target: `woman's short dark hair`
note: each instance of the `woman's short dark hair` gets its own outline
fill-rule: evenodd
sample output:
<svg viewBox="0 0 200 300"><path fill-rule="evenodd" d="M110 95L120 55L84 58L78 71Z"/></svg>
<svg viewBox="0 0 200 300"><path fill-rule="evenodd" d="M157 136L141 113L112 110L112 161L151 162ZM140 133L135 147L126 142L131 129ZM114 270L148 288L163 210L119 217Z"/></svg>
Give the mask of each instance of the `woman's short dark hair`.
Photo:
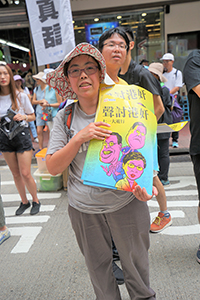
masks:
<svg viewBox="0 0 200 300"><path fill-rule="evenodd" d="M106 31L100 36L99 41L99 49L102 53L102 50L104 45L104 41L108 39L114 34L115 34L115 33L119 35L125 40L127 47L127 53L129 50L129 40L126 33L122 28L116 27L117 28L112 28Z"/></svg>

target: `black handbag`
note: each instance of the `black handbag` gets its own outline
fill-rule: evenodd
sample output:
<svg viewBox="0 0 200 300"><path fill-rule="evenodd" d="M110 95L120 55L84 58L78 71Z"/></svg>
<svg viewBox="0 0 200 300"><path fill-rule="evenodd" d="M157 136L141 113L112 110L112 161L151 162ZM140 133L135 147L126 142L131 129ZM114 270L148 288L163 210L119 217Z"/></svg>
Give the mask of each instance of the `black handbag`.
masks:
<svg viewBox="0 0 200 300"><path fill-rule="evenodd" d="M7 115L3 116L0 121L0 130L7 136L9 140L11 140L20 132L26 127L26 123L23 121L14 121L13 118L17 113L10 108L7 111Z"/></svg>

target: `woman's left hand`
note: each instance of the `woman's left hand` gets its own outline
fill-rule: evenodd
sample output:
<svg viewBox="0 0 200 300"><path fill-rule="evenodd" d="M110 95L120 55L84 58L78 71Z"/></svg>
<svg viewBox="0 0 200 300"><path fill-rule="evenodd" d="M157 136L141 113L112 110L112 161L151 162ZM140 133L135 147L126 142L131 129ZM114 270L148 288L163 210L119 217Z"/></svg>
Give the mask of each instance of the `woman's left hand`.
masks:
<svg viewBox="0 0 200 300"><path fill-rule="evenodd" d="M133 193L137 199L141 201L146 202L151 199L152 199L153 196L157 196L158 194L157 188L154 185L152 191L152 195L149 195L146 190L145 188L142 188L138 185L137 185L134 190Z"/></svg>

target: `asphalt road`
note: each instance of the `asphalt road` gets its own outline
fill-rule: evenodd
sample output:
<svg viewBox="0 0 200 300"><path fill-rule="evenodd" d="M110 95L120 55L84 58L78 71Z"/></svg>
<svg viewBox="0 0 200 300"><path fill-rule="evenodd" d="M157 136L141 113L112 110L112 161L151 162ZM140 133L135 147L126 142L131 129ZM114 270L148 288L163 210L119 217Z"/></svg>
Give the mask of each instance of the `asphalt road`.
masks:
<svg viewBox="0 0 200 300"><path fill-rule="evenodd" d="M1 192L5 209L7 225L10 229L12 236L0 246L0 288L0 300L86 300L94 300L95 298L84 261L76 243L67 212L67 193L62 190L51 193L38 193L42 205L40 214L30 217L29 211L21 216L15 217L14 213L20 201L10 172L7 166L0 166L1 182ZM171 156L170 173L171 186L166 189L169 210L172 215L173 225L159 234L150 234L151 246L149 251L151 287L156 291L158 300L170 300L181 299L200 300L200 265L196 261L195 256L200 240L200 228L197 217L197 209L198 201L195 181L191 162L188 155ZM152 219L156 216L158 209L157 201L154 197L148 204ZM124 284L120 288L123 300L130 300ZM33 174L37 167L34 163L32 169Z"/></svg>

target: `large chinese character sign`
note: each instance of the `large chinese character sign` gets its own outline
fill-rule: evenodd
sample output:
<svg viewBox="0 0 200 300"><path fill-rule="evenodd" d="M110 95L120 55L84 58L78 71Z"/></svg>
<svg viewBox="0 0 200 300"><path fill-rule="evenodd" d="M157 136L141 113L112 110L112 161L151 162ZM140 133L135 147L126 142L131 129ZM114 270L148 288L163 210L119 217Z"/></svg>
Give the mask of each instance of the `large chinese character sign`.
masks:
<svg viewBox="0 0 200 300"><path fill-rule="evenodd" d="M125 190L131 192L137 184L145 188L150 195L152 192L153 170L157 169L157 147L156 136L157 122L154 114L153 97L151 93L144 89L133 85L116 85L111 88L105 85L101 86L99 101L95 121L104 121L112 126L108 129L112 131L111 135L103 141L95 140L90 141L82 176L85 184L99 186L114 189Z"/></svg>
<svg viewBox="0 0 200 300"><path fill-rule="evenodd" d="M69 0L26 0L31 30L32 34L37 58L38 66L57 62L61 61L67 53L71 51L75 47L74 33L72 21L71 9Z"/></svg>

